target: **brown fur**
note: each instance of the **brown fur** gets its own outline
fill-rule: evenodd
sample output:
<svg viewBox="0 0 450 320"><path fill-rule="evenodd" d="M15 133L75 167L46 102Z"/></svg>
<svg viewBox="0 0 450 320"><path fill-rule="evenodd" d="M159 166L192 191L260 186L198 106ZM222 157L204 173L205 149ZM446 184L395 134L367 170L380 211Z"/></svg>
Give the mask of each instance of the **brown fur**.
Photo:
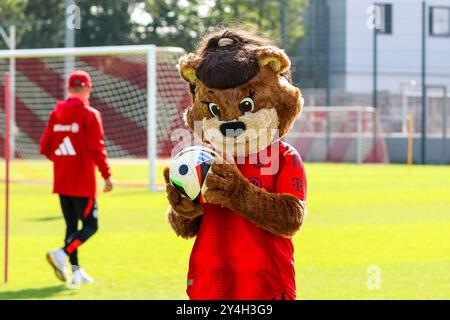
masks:
<svg viewBox="0 0 450 320"><path fill-rule="evenodd" d="M265 108L276 108L280 122L279 127L281 139L290 129L293 123L301 112L302 106L300 100L300 89L290 85L287 81L280 81L278 75L267 67L261 69L256 76L246 83L235 88L220 90L212 90L206 86L198 79L193 106L186 110L185 119L188 119L187 125L193 130L194 121L200 121L204 118L208 119L213 117L209 111L207 104L203 103L204 101L215 102L220 106L221 114L220 120L225 121L236 119L241 115L239 108L239 102L248 95L250 91L254 92L253 100L255 101L256 111Z"/></svg>
<svg viewBox="0 0 450 320"><path fill-rule="evenodd" d="M184 116L187 125L194 130L194 122L212 118L206 102L213 102L220 106L220 121L232 121L238 119L242 114L239 108L239 102L253 91L253 99L255 103L255 112L264 108L275 108L278 116L279 139L286 135L301 112L302 104L300 90L290 84L290 61L283 51L273 46L270 41L241 31L229 30L219 30L206 36L200 44L196 53L187 55L180 60L180 75L189 83L192 95L192 106L187 108ZM208 189L204 195L205 201L232 209L264 229L278 235L288 237L293 235L301 226L305 213L305 203L291 195L270 193L251 184L233 164L214 164L205 182ZM167 184L166 190L171 207L168 215L169 221L177 234L186 237L196 235L204 208L179 195L171 185ZM233 39L232 45L218 46L219 41L223 38ZM167 168L165 174L169 174Z"/></svg>
<svg viewBox="0 0 450 320"><path fill-rule="evenodd" d="M255 50L252 48L241 47L237 42L233 45L227 46L225 51L222 47L211 47L205 52L199 65L196 69L196 77L204 83L208 88L224 89L236 87L245 83L253 77L259 71L259 67Z"/></svg>
<svg viewBox="0 0 450 320"><path fill-rule="evenodd" d="M220 88L222 89L235 87L242 84L256 74L259 68L255 63L257 58L257 52L254 48L263 47L276 47L274 42L257 34L241 29L219 29L210 32L199 42L195 55L197 63L195 67L198 78L211 88ZM233 40L235 44L230 46L222 47L218 45L220 39L228 38ZM285 70L281 73L291 82L291 77L290 70ZM244 70L245 65L251 70ZM214 71L218 70L219 74Z"/></svg>
<svg viewBox="0 0 450 320"><path fill-rule="evenodd" d="M196 236L199 230L201 222L201 216L193 219L189 219L182 216L176 213L172 207L169 207L168 211L167 216L168 221L177 235L181 237L186 239L191 238Z"/></svg>
<svg viewBox="0 0 450 320"><path fill-rule="evenodd" d="M253 185L245 178L241 174L237 167L233 164L213 164L212 169L213 173L208 175L205 182L207 187L204 197L205 201L223 206L239 213L263 229L278 235L286 237L293 236L302 224L305 213L305 203L293 196L288 194L280 194L270 193Z"/></svg>
<svg viewBox="0 0 450 320"><path fill-rule="evenodd" d="M166 193L170 205L167 214L167 218L172 227L177 235L186 238L194 237L198 232L201 220L201 216L204 212L204 208L201 206L180 195L176 189L169 183L169 168L164 168L164 176L166 183Z"/></svg>

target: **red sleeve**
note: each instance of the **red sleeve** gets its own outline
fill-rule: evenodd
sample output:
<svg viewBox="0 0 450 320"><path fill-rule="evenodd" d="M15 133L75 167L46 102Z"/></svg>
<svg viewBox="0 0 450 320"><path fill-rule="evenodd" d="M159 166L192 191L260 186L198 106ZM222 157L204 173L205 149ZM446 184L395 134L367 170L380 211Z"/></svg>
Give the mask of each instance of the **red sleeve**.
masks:
<svg viewBox="0 0 450 320"><path fill-rule="evenodd" d="M51 148L52 144L52 129L54 121L54 117L53 112L49 115L49 120L40 140L40 152L41 154L46 156L48 159L52 160L52 152Z"/></svg>
<svg viewBox="0 0 450 320"><path fill-rule="evenodd" d="M293 195L302 200L306 202L307 185L306 180L306 176L304 167L303 162L300 156L296 150L292 148L288 148L284 153L281 158L280 169L275 183L276 193L285 193Z"/></svg>
<svg viewBox="0 0 450 320"><path fill-rule="evenodd" d="M91 114L87 123L87 130L86 134L87 144L87 148L100 172L105 180L111 176L111 171L109 166L106 160L107 154L104 142L104 133L103 129L101 116L99 112L95 112Z"/></svg>

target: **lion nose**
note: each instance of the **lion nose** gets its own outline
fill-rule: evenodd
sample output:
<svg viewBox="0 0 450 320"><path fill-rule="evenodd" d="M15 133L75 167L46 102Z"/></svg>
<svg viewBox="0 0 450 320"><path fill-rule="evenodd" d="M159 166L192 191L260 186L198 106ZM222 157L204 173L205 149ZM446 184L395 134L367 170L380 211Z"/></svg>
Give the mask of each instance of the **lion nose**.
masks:
<svg viewBox="0 0 450 320"><path fill-rule="evenodd" d="M227 137L237 137L243 133L246 129L246 124L240 121L234 121L232 122L226 122L220 125L220 130L223 135Z"/></svg>

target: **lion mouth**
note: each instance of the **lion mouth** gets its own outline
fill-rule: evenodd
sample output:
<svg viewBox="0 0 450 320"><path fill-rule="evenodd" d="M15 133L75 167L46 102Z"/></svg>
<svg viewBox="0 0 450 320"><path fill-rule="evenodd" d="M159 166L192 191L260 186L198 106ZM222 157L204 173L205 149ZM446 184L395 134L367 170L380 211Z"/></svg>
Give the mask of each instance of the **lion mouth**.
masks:
<svg viewBox="0 0 450 320"><path fill-rule="evenodd" d="M219 128L219 129L223 136L231 138L235 138L243 134L246 129L246 125L244 122L240 121L233 121L231 122L226 122L221 124Z"/></svg>
<svg viewBox="0 0 450 320"><path fill-rule="evenodd" d="M221 121L216 118L203 119L202 124L203 137L218 149L234 155L241 155L252 154L264 149L275 139L277 139L279 121L277 112L275 108L264 108L254 113L247 113L235 120L231 121Z"/></svg>

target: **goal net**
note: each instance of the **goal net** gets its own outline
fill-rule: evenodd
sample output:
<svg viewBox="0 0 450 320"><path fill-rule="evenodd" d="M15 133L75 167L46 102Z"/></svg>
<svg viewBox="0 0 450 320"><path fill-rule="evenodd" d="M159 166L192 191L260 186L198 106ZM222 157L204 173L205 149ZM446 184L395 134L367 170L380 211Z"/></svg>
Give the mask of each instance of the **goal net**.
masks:
<svg viewBox="0 0 450 320"><path fill-rule="evenodd" d="M169 157L172 149L171 132L175 129L183 126L182 111L190 102L188 88L180 78L176 66L179 58L184 52L179 48L166 48L147 45L145 46L134 46L17 50L13 53L6 51L0 51L0 103L2 107L0 111L0 151L3 157L4 133L4 117L5 85L4 74L8 72L10 80L9 85L12 130L10 143L13 157L20 159L38 159L43 157L39 154L39 140L55 102L66 97L66 80L71 71L82 68L92 76L93 88L90 100L91 105L100 111L103 117L106 147L110 158L148 158L150 162L150 187L155 189L155 162L157 157Z"/></svg>
<svg viewBox="0 0 450 320"><path fill-rule="evenodd" d="M380 120L377 113L373 107L344 107L334 106L332 107L310 107L305 108L301 116L285 140L297 148L305 161L320 162L351 162L355 163L388 162L388 155L386 145L381 130Z"/></svg>

